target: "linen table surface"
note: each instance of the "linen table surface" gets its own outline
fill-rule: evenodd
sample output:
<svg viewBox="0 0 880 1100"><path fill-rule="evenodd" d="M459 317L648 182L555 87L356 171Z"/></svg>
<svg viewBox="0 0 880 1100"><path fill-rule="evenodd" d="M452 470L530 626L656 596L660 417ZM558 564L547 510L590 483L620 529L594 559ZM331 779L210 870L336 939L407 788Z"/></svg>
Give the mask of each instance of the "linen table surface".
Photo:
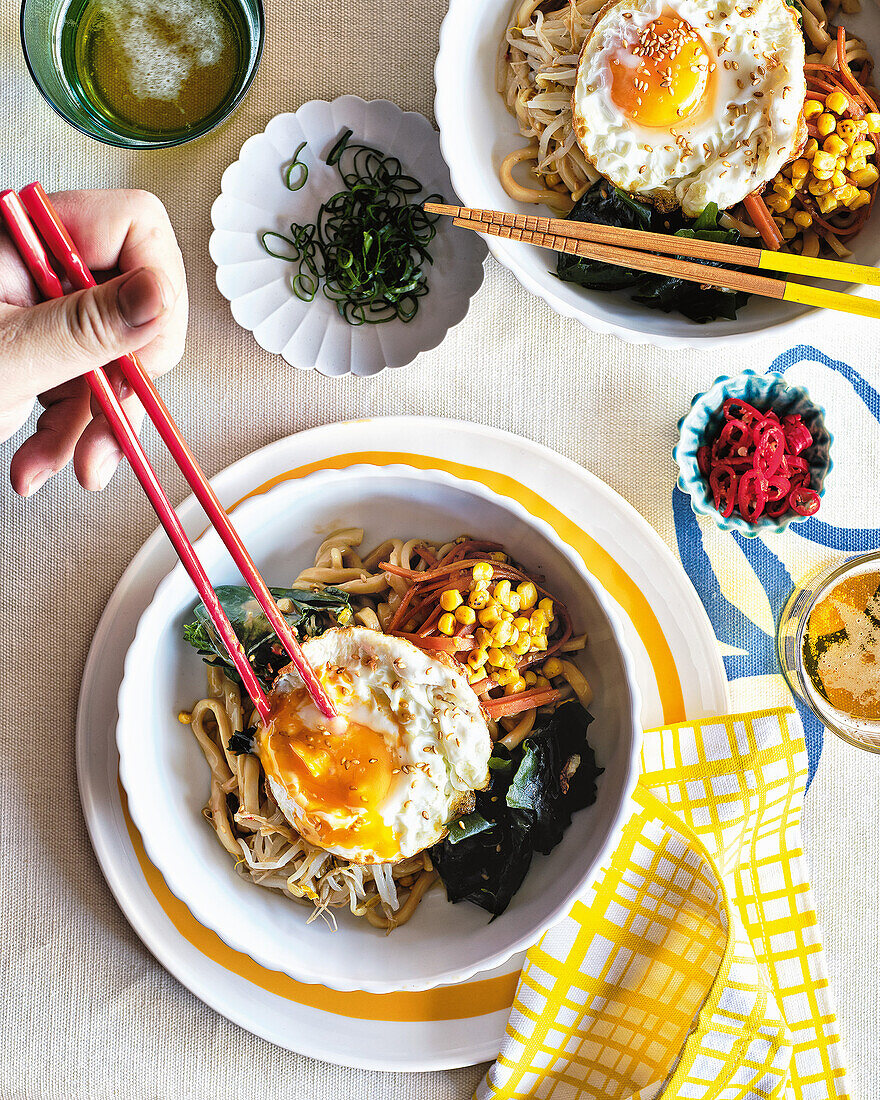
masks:
<svg viewBox="0 0 880 1100"><path fill-rule="evenodd" d="M3 155L0 187L20 187L38 177L49 190L83 187L142 187L158 193L168 208L186 260L193 311L183 364L161 384L166 399L209 476L263 444L314 425L370 415L440 415L501 427L552 447L604 479L642 513L676 552L684 547L675 518L673 447L677 419L720 372L767 368L793 345L804 345L781 363L833 412L837 446L834 496L822 514L839 528L880 529L880 430L864 402L853 400L854 376L875 396L880 383L878 324L826 312L790 334L726 351L673 351L631 346L560 319L493 260L467 319L437 348L406 368L366 379L301 374L263 351L235 323L215 284L208 249L211 204L243 141L281 111L348 93L390 100L432 118L433 66L445 3L420 0L269 0L265 54L253 90L232 120L216 134L178 150L134 154L108 148L77 134L52 112L31 83L20 52L17 4L7 0L0 9L0 111ZM333 1096L334 1100L462 1100L471 1096L486 1067L422 1075L386 1074L335 1067L275 1048L216 1015L171 977L142 946L113 900L91 851L77 796L74 761L75 710L81 672L100 615L124 568L157 523L131 472L122 469L102 495L85 494L67 470L28 502L0 489L2 629L2 888L0 892L0 1040L0 1100L183 1100ZM880 1097L880 945L878 941L880 760L828 737L804 810L805 844L855 1097ZM697 585L704 602L759 583L731 544L716 543L722 575L714 588ZM189 492L164 454L155 464L175 503ZM6 480L17 438L2 446L2 480ZM756 706L734 682L734 705ZM758 616L764 636L772 626L769 605ZM792 570L834 557L828 548ZM145 432L149 454L159 454L154 431ZM775 685L766 696L783 703Z"/></svg>

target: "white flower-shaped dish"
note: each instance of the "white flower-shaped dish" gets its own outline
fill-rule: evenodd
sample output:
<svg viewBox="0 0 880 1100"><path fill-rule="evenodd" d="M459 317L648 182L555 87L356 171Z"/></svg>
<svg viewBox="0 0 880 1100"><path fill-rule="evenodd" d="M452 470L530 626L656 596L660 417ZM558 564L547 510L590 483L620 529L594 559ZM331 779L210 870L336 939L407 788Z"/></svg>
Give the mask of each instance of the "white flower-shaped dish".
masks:
<svg viewBox="0 0 880 1100"><path fill-rule="evenodd" d="M436 133L423 115L404 112L389 101L368 102L350 95L331 102L311 101L295 112L276 115L263 132L245 141L238 160L223 173L220 195L213 205L210 254L217 267L216 279L219 290L230 302L234 319L252 333L260 346L300 369L315 369L326 375L372 376L386 367L401 367L441 342L448 331L466 317L471 299L482 283L486 244L475 234L460 233L447 218L437 224L437 235L429 248L434 263L427 268L429 293L421 299L414 321L351 327L320 290L312 302L300 301L291 288L296 265L267 255L259 237L269 230L289 236L291 222L312 223L322 202L344 188L336 169L325 164L327 154L347 127L353 131L353 139L398 157L404 168L424 185L423 197L436 192L448 202L457 203ZM282 175L301 142L308 142L299 159L309 167L308 181L298 192L287 189Z"/></svg>

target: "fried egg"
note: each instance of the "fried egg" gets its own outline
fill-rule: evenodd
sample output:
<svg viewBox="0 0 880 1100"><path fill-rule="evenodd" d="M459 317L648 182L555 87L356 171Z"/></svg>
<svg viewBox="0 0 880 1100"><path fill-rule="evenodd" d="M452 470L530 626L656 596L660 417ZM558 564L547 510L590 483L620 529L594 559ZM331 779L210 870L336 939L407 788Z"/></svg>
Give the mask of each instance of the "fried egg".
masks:
<svg viewBox="0 0 880 1100"><path fill-rule="evenodd" d="M770 179L797 153L807 135L801 112L806 94L804 45L795 10L780 0L614 0L602 9L582 49L572 101L575 134L583 153L601 175L628 193L648 199L664 210L680 207L688 217L698 217L710 201L727 210Z"/></svg>
<svg viewBox="0 0 880 1100"><path fill-rule="evenodd" d="M287 820L308 842L356 863L391 863L407 858L441 840L449 821L474 809L474 791L488 786L491 739L479 702L460 667L448 658L431 656L407 641L361 627L331 630L304 643L302 649L344 719L344 731L335 734L310 698L293 666L283 671L273 689L271 718L258 729L255 746L272 792Z"/></svg>

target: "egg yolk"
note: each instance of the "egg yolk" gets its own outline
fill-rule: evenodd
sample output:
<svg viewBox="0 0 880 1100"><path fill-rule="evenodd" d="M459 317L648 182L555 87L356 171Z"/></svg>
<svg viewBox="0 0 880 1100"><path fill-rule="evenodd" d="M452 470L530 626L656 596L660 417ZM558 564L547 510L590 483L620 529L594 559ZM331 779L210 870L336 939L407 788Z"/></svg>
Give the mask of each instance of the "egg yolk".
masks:
<svg viewBox="0 0 880 1100"><path fill-rule="evenodd" d="M645 27L634 41L622 43L610 59L611 97L616 106L632 120L644 126L667 129L692 114L705 98L714 66L711 61L709 50L699 35L689 23L670 13L661 15Z"/></svg>
<svg viewBox="0 0 880 1100"><path fill-rule="evenodd" d="M301 816L300 833L311 843L329 849L370 850L383 862L401 858L399 844L392 830L383 820L380 808L401 765L381 733L351 720L347 721L343 732L333 733L325 726L311 727L302 721L301 709L308 706L309 700L304 690L284 694L273 708L269 723L261 732L258 745L260 759L266 773L282 785L297 802Z"/></svg>

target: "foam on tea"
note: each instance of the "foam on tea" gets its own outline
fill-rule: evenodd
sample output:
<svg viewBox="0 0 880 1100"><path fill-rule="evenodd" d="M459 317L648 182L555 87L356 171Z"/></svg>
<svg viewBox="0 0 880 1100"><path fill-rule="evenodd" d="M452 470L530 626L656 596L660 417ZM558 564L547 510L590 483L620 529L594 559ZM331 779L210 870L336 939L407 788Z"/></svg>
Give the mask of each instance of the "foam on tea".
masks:
<svg viewBox="0 0 880 1100"><path fill-rule="evenodd" d="M246 28L239 8L226 0L86 0L78 6L72 55L74 73L68 72L85 103L116 128L127 127L138 136L169 136L185 132L222 108L233 93L246 55Z"/></svg>

